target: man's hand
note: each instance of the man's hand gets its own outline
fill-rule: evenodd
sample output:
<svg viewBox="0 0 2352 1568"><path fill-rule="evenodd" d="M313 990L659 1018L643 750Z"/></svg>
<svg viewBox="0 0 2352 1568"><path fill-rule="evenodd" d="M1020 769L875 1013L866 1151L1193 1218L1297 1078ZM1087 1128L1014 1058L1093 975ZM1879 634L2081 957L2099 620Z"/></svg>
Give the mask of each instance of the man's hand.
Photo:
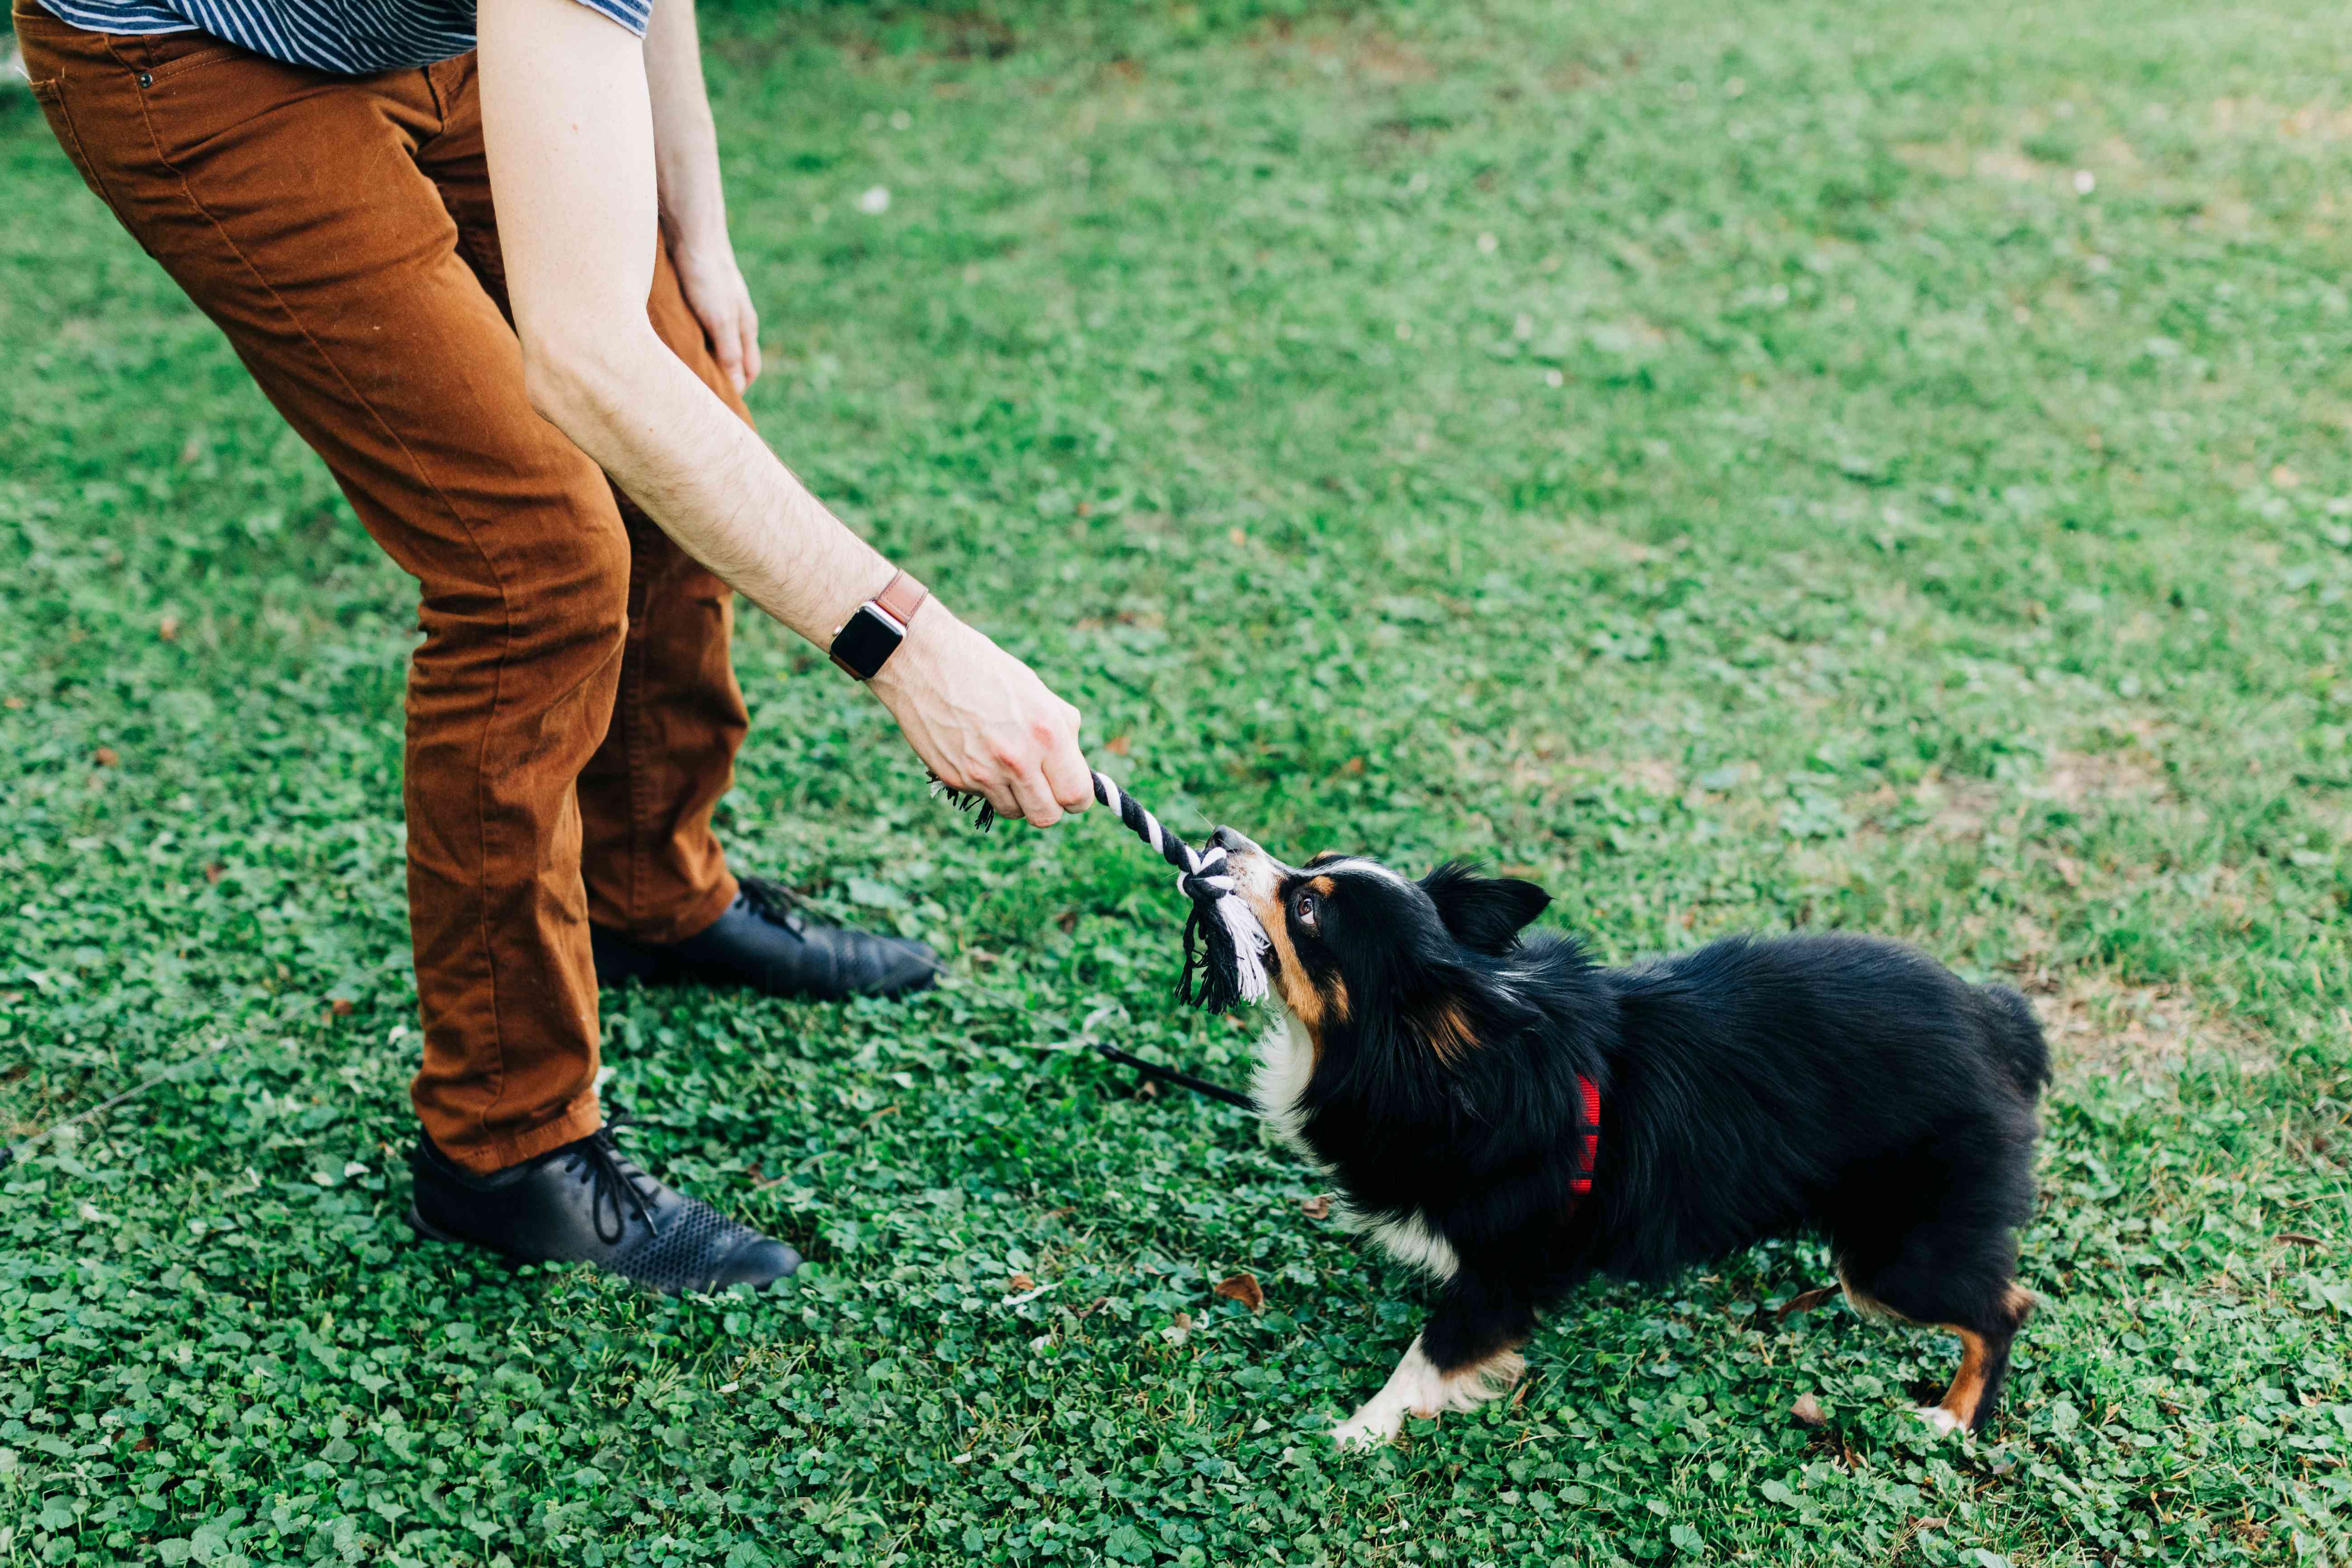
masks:
<svg viewBox="0 0 2352 1568"><path fill-rule="evenodd" d="M1003 817L1021 818L1043 828L1093 802L1092 774L1076 740L1081 721L1078 710L1052 693L1031 669L929 599L913 616L905 641L868 684L898 721L909 743L938 777L951 787L979 794Z"/></svg>
<svg viewBox="0 0 2352 1568"><path fill-rule="evenodd" d="M730 244L722 231L715 240L679 239L672 243L670 255L685 297L703 328L714 355L740 395L761 372L757 313Z"/></svg>

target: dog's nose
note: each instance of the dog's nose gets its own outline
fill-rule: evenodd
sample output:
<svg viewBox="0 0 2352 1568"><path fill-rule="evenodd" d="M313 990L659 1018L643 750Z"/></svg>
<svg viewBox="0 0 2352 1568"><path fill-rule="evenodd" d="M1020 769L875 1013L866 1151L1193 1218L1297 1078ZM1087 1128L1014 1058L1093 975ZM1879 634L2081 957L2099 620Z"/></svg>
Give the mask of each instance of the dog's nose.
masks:
<svg viewBox="0 0 2352 1568"><path fill-rule="evenodd" d="M1213 830L1209 840L1212 847L1232 853L1244 852L1256 848L1252 841L1229 826L1220 826Z"/></svg>

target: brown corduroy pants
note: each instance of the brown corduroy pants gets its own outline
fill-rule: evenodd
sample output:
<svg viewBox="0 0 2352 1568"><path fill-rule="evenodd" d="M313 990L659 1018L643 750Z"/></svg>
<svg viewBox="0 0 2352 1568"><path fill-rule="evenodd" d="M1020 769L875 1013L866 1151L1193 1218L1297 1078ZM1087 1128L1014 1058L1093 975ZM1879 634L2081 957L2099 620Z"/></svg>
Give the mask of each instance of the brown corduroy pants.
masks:
<svg viewBox="0 0 2352 1568"><path fill-rule="evenodd" d="M372 537L419 583L422 633L406 687L404 797L412 936L425 1045L412 1099L427 1132L450 1156L478 1172L502 1168L584 1135L598 1127L596 994L589 921L657 942L684 939L717 920L737 890L709 824L747 721L729 658L730 594L614 490L593 463L530 406L507 303L470 55L430 68L352 79L283 66L198 33L130 38L80 31L16 0L15 22L32 89L88 185L226 335L268 399L325 461ZM719 369L666 256L659 258L648 311L660 337L740 415L749 416Z"/></svg>

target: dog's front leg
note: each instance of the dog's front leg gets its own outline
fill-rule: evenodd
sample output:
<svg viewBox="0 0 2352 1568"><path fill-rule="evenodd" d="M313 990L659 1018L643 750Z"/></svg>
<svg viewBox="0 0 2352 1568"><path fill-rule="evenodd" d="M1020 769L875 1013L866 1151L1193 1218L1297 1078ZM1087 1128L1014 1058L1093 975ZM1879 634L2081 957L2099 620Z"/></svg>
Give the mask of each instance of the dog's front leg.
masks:
<svg viewBox="0 0 2352 1568"><path fill-rule="evenodd" d="M1534 1312L1525 1296L1497 1282L1481 1279L1465 1272L1456 1275L1423 1332L1415 1338L1383 1388L1333 1430L1333 1440L1343 1447L1374 1447L1395 1439L1407 1415L1430 1419L1448 1410L1467 1411L1507 1390L1525 1369L1518 1349L1533 1332Z"/></svg>

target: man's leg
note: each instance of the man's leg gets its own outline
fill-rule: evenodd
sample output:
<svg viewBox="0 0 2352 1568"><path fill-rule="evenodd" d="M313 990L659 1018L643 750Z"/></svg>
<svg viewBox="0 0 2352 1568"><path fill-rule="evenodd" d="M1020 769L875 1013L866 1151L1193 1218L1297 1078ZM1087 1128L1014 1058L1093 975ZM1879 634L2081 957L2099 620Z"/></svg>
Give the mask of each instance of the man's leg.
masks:
<svg viewBox="0 0 2352 1568"><path fill-rule="evenodd" d="M710 926L736 898L737 886L709 824L711 809L731 783L733 760L749 722L730 657L732 591L679 548L633 501L613 490L630 551L626 633L613 723L577 784L583 834L582 866L592 922L655 943L677 942ZM417 160L457 226L458 248L500 310L509 314L482 137L473 56L435 66L429 74L444 115L436 132L419 147ZM748 425L751 415L713 359L665 254L658 254L647 316L663 340Z"/></svg>
<svg viewBox="0 0 2352 1568"><path fill-rule="evenodd" d="M677 943L709 929L737 899L739 888L710 826L711 811L733 781L733 761L749 722L730 658L732 591L683 552L638 509L625 500L620 510L632 548L627 632L613 724L579 781L578 795L585 838L583 859L591 924L651 943Z"/></svg>
<svg viewBox="0 0 2352 1568"><path fill-rule="evenodd" d="M414 1100L433 1142L465 1169L488 1173L568 1143L595 1131L596 1016L573 783L604 738L620 669L631 557L624 526L599 470L529 406L515 335L457 251L455 226L413 158L442 113L425 72L351 80L280 66L193 35L143 40L85 34L20 6L17 23L30 72L91 181L140 242L223 329L272 403L325 459L372 535L420 582L422 629L406 700L410 905L425 1046Z"/></svg>
<svg viewBox="0 0 2352 1568"><path fill-rule="evenodd" d="M676 943L709 929L735 900L738 889L709 824L713 806L732 783L734 760L749 721L730 655L734 597L725 584L675 544L640 509L614 491L632 546L628 637L613 726L580 781L579 795L586 839L583 860L592 924L651 943ZM648 314L661 338L749 425L750 413L716 363L667 258L659 254Z"/></svg>

